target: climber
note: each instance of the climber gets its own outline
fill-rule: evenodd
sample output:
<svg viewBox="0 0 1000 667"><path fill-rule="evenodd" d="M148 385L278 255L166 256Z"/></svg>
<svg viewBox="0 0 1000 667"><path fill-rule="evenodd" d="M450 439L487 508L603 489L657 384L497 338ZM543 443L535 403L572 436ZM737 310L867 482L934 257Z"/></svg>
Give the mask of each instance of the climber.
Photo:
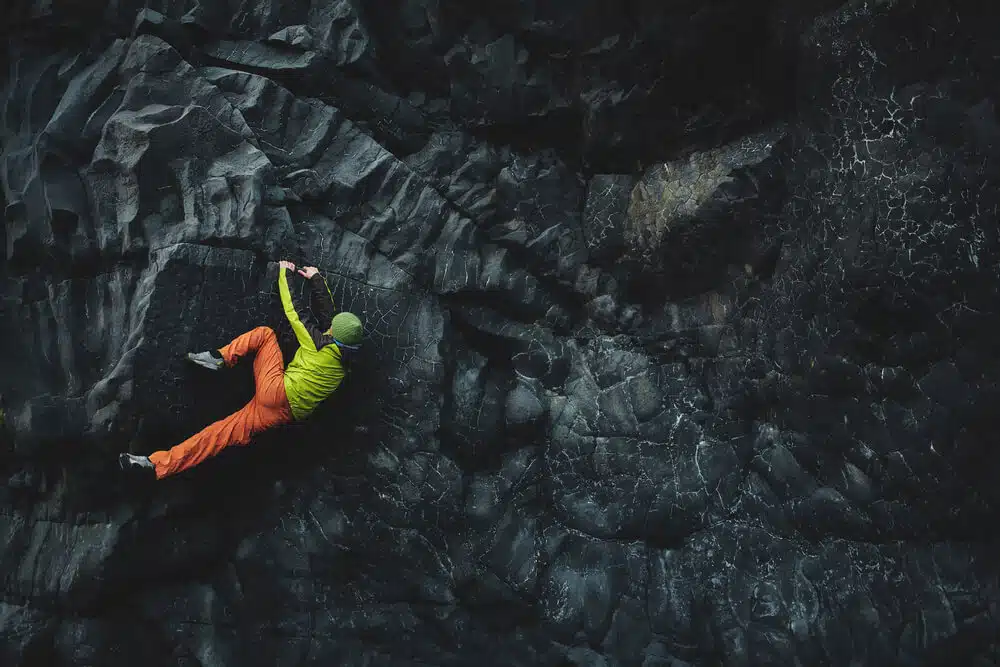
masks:
<svg viewBox="0 0 1000 667"><path fill-rule="evenodd" d="M304 267L297 272L310 283L313 308L320 322L330 323L324 331L307 317L305 323L300 319L289 289L286 271L297 271L293 262L280 261L278 283L282 305L300 346L286 370L274 330L261 326L241 335L219 350L186 354L190 362L213 371L232 366L249 353L254 352L255 396L242 409L213 424L168 450L155 452L147 457L123 453L118 457L122 469L151 473L159 480L195 466L231 445L246 445L254 434L279 425L307 418L321 402L336 390L344 377L343 361L346 355L359 349L363 334L362 324L357 316L348 312L337 313L333 298L325 280L315 267Z"/></svg>

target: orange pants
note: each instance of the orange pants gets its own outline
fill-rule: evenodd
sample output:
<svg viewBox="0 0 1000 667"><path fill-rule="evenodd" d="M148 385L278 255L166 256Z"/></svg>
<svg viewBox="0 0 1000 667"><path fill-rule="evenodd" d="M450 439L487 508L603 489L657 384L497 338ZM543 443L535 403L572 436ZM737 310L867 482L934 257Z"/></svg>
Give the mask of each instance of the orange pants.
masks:
<svg viewBox="0 0 1000 667"><path fill-rule="evenodd" d="M242 357L253 351L256 355L254 362L255 394L249 403L238 411L214 423L167 451L156 451L148 457L154 463L157 480L186 470L217 454L230 445L248 443L253 435L269 428L292 421L292 415L284 389L284 366L282 354L273 330L267 327L258 327L238 337L225 347L219 350L227 366L232 366Z"/></svg>

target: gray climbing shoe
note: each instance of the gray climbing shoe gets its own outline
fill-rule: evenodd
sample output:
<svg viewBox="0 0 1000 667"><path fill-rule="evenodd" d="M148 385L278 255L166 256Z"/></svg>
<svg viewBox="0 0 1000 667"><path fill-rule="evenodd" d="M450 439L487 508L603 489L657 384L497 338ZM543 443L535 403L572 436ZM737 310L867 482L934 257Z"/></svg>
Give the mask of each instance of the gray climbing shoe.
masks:
<svg viewBox="0 0 1000 667"><path fill-rule="evenodd" d="M154 465L147 456L138 456L122 452L119 456L119 464L123 471L155 471Z"/></svg>
<svg viewBox="0 0 1000 667"><path fill-rule="evenodd" d="M211 370L220 370L224 365L224 361L218 354L211 351L194 353L187 353L187 358L190 362Z"/></svg>

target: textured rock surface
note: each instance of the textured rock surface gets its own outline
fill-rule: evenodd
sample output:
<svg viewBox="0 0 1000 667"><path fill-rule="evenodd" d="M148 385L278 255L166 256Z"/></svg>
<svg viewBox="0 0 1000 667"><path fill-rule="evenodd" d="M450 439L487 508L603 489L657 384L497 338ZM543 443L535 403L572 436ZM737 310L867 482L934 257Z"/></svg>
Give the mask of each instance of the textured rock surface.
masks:
<svg viewBox="0 0 1000 667"><path fill-rule="evenodd" d="M0 440L0 662L4 665L512 665L681 667L699 665L998 665L997 455L1000 289L1000 127L991 97L1000 81L996 34L981 3L887 2L454 2L450 0L121 2L14 2L1 106L0 383L5 418ZM338 302L364 316L372 335L345 386L312 421L278 430L170 481L134 489L113 476L114 453L166 447L245 402L251 390L247 368L210 376L184 367L183 352L214 346L263 321L293 343L277 302L274 261L312 261L327 274Z"/></svg>

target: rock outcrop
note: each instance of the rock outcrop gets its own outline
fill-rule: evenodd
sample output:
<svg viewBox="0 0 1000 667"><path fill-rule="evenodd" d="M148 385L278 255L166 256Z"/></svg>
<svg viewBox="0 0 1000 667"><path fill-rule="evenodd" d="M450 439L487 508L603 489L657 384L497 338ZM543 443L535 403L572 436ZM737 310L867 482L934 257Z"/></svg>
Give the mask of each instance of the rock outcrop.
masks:
<svg viewBox="0 0 1000 667"><path fill-rule="evenodd" d="M1000 127L991 97L1000 78L991 21L982 3L888 2L501 2L324 0L39 2L13 2L0 113L0 396L0 662L4 665L509 665L679 667L699 665L993 665L1000 650L994 525L1000 505L996 454L1000 308ZM214 347L258 323L271 325L295 349L276 296L276 260L315 263L326 275L338 304L363 318L370 336L343 387L311 421L277 429L173 479L139 486L116 475L116 452L146 453L169 446L245 403L253 388L246 368L210 375L185 367L184 352Z"/></svg>

